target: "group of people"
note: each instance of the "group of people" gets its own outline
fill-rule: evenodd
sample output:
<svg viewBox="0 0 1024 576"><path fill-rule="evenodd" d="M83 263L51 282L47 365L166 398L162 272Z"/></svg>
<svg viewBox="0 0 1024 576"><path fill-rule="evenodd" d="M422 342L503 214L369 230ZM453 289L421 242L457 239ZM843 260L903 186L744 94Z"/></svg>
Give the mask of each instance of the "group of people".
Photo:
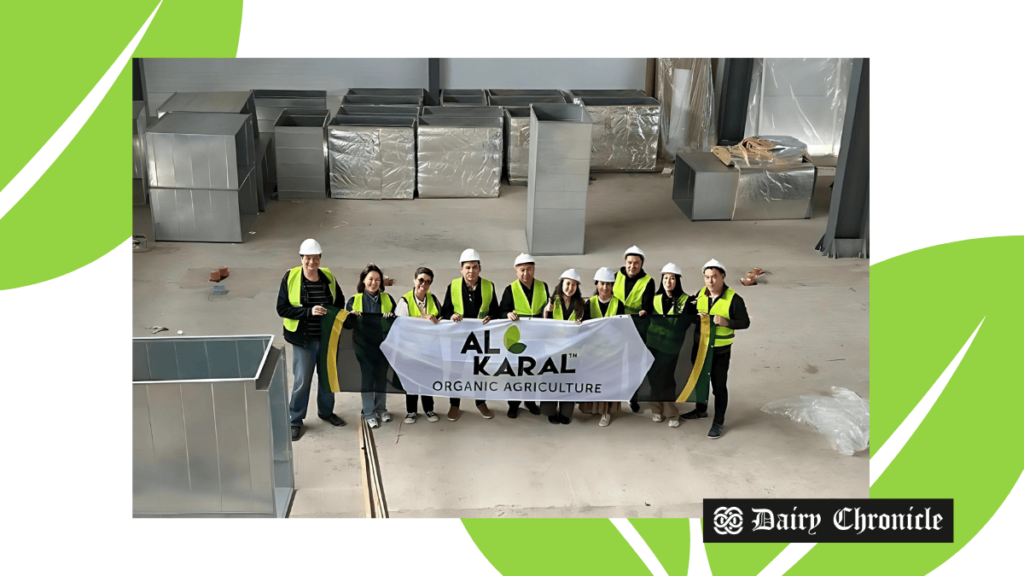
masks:
<svg viewBox="0 0 1024 576"><path fill-rule="evenodd" d="M686 315L696 324L702 316L710 316L716 332L710 379L716 407L708 437L720 438L728 401L727 378L735 331L748 328L750 322L743 299L725 284L726 267L712 258L702 269L705 286L690 296L682 288L682 269L670 262L662 268L660 285L643 269L645 257L640 247L632 246L624 252L624 265L616 272L603 266L594 274L595 294L589 298L582 296L581 277L574 268L564 271L552 292L546 283L535 278L535 258L521 253L514 262L517 279L507 286L498 299L494 283L481 276L481 256L472 248L464 250L460 258L460 276L448 283L442 303L431 290L435 273L424 266L414 272L414 288L395 301L384 289L385 279L382 269L371 263L360 273L355 295L346 301L334 275L320 264L322 249L314 239L306 239L299 248L301 265L286 272L281 282L276 310L283 319L285 340L292 344L294 385L290 403L292 440L300 439L319 351L321 316L327 314L326 305L347 309L354 317L366 313L421 318L434 323L444 320L482 319L484 324L495 318L546 318L580 322L617 315ZM358 357L364 385L362 395L362 415L373 429L394 419L388 411L383 385L387 366L377 342L368 342ZM651 402L653 420L677 428L682 420L707 418L707 399L690 412L680 415L674 402ZM547 416L551 424L570 424L575 402L524 402L530 414ZM428 422L438 421L433 397L406 394L406 423L413 424L418 417L417 403L421 404ZM608 426L621 408L621 402L580 402L581 413L600 415L599 426ZM334 411L334 394L316 388L318 417L338 427L346 424ZM461 415L461 398L450 398L447 419L455 422ZM495 417L484 400L476 399L476 408L486 420ZM508 401L507 417L517 418L521 401ZM635 398L629 404L635 414L643 410ZM696 359L698 348L696 338L690 358Z"/></svg>

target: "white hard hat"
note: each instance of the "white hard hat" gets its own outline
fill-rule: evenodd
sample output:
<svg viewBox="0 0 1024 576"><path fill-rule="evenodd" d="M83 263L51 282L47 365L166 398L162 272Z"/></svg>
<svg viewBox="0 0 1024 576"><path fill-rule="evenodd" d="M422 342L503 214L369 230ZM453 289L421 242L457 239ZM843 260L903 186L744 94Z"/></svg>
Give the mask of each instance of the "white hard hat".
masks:
<svg viewBox="0 0 1024 576"><path fill-rule="evenodd" d="M676 264L669 262L671 263L666 264L661 271L662 274L670 273L682 276L682 271Z"/></svg>
<svg viewBox="0 0 1024 576"><path fill-rule="evenodd" d="M709 268L717 268L722 270L724 275L725 269L724 265L715 259L710 259L703 267L701 272L705 271Z"/></svg>
<svg viewBox="0 0 1024 576"><path fill-rule="evenodd" d="M601 267L603 268L598 269L594 277L594 281L614 283L615 281L615 273L611 270L605 267Z"/></svg>
<svg viewBox="0 0 1024 576"><path fill-rule="evenodd" d="M479 254L475 249L469 248L462 252L460 259L460 264L465 262L474 261L479 262L481 259Z"/></svg>
<svg viewBox="0 0 1024 576"><path fill-rule="evenodd" d="M322 255L322 249L320 245L316 240L312 239L308 239L303 241L300 247L300 255Z"/></svg>
<svg viewBox="0 0 1024 576"><path fill-rule="evenodd" d="M521 253L520 255L516 257L515 261L514 266L517 266L523 264L535 264L534 258L530 255L525 253Z"/></svg>
<svg viewBox="0 0 1024 576"><path fill-rule="evenodd" d="M573 269L568 269L560 275L560 279L566 278L579 282L581 281L580 277L577 272Z"/></svg>
<svg viewBox="0 0 1024 576"><path fill-rule="evenodd" d="M645 254L638 246L634 245L626 250L624 254L624 258L630 255L636 255L642 258L645 258Z"/></svg>

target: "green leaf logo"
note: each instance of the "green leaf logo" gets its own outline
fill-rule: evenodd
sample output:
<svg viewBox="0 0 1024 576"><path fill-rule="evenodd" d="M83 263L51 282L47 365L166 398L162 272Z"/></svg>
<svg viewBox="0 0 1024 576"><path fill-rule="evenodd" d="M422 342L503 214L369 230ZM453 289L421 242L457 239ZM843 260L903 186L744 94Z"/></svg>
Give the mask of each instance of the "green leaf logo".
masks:
<svg viewBox="0 0 1024 576"><path fill-rule="evenodd" d="M517 326L510 326L504 334L503 341L506 349L515 354L520 354L526 350L527 346L519 342L520 336L520 332Z"/></svg>

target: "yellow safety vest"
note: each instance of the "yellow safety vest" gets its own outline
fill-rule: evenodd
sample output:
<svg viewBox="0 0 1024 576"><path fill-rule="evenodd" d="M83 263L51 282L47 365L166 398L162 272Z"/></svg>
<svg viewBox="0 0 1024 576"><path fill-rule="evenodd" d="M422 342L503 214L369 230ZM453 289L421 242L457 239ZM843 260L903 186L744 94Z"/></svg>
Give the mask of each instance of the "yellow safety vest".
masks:
<svg viewBox="0 0 1024 576"><path fill-rule="evenodd" d="M517 280L512 283L511 287L513 295L515 311L518 315L535 317L542 316L547 291L545 282L534 279L533 286L533 298L532 305L527 302L526 296L521 282Z"/></svg>
<svg viewBox="0 0 1024 576"><path fill-rule="evenodd" d="M290 269L287 281L288 296L291 305L297 307L301 306L301 290L302 266ZM336 297L335 288L336 283L333 275L327 267L320 267L318 271L323 272L328 281L332 305ZM297 319L283 318L284 328L290 332L294 332L298 329L299 320Z"/></svg>
<svg viewBox="0 0 1024 576"><path fill-rule="evenodd" d="M552 316L553 319L564 320L564 313L563 309L562 300L560 297L555 297L553 305ZM575 310L569 315L568 320L573 321L577 319Z"/></svg>
<svg viewBox="0 0 1024 576"><path fill-rule="evenodd" d="M638 279L634 285L629 295L625 295L625 283L627 276L620 271L616 273L616 278L613 287L613 295L624 303L625 309L628 314L635 315L639 313L642 309L642 301L644 292L648 284L652 281L652 277L646 274L643 278Z"/></svg>
<svg viewBox="0 0 1024 576"><path fill-rule="evenodd" d="M492 282L479 277L478 281L481 292L482 302L478 314L478 318L482 319L488 316L491 303L494 297L494 287ZM463 315L462 287L465 280L461 277L451 281L451 295L454 312L460 315Z"/></svg>
<svg viewBox="0 0 1024 576"><path fill-rule="evenodd" d="M606 314L602 315L600 305L599 296L595 295L589 299L590 305L591 318L611 317L618 314L620 300L613 296L608 305Z"/></svg>
<svg viewBox="0 0 1024 576"><path fill-rule="evenodd" d="M383 314L391 313L394 305L393 301L389 294L387 294L382 291L378 293L381 303L381 309ZM352 311L356 311L363 312L363 293L356 293L352 303Z"/></svg>
<svg viewBox="0 0 1024 576"><path fill-rule="evenodd" d="M705 313L713 316L718 315L730 320L729 311L732 299L735 293L731 288L727 288L722 295L709 310L709 298L706 287L702 287L697 295L697 311L701 313ZM716 335L714 346L719 347L726 346L732 344L734 338L735 330L731 328L715 325Z"/></svg>
<svg viewBox="0 0 1024 576"><path fill-rule="evenodd" d="M667 312L663 311L663 296L655 294L654 305L655 313L661 315L675 315L679 314L688 296L684 292L677 300L674 306Z"/></svg>
<svg viewBox="0 0 1024 576"><path fill-rule="evenodd" d="M421 315L419 307L415 303L414 291L411 290L403 296L408 306L409 317L420 317ZM430 291L427 291L425 298L426 300L428 314L432 315L436 317L439 313L436 306L435 301Z"/></svg>

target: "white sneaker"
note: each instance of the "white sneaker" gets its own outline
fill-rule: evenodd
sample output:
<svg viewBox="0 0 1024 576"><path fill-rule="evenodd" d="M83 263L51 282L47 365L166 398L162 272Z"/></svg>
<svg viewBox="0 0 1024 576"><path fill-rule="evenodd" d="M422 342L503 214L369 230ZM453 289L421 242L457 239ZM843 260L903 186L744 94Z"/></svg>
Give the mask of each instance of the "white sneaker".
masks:
<svg viewBox="0 0 1024 576"><path fill-rule="evenodd" d="M413 412L411 413L407 413L407 415L404 420L405 425L406 424L414 424L418 415L417 413Z"/></svg>
<svg viewBox="0 0 1024 576"><path fill-rule="evenodd" d="M668 423L668 426L672 428L678 428L680 425L680 421L677 419L670 419Z"/></svg>
<svg viewBox="0 0 1024 576"><path fill-rule="evenodd" d="M439 419L438 415L432 411L428 411L425 415L429 422L437 422Z"/></svg>
<svg viewBox="0 0 1024 576"><path fill-rule="evenodd" d="M605 427L609 426L609 425L611 421L611 415L609 414L604 414L601 418L598 426Z"/></svg>
<svg viewBox="0 0 1024 576"><path fill-rule="evenodd" d="M659 423L663 421L663 416L660 414L654 414L653 416L653 420L655 423Z"/></svg>
<svg viewBox="0 0 1024 576"><path fill-rule="evenodd" d="M386 410L382 412L381 411L380 416L382 423L387 423L391 421L392 421L392 417L390 413Z"/></svg>
<svg viewBox="0 0 1024 576"><path fill-rule="evenodd" d="M366 418L367 423L370 428L378 428L381 426L376 418L376 417L371 416Z"/></svg>

